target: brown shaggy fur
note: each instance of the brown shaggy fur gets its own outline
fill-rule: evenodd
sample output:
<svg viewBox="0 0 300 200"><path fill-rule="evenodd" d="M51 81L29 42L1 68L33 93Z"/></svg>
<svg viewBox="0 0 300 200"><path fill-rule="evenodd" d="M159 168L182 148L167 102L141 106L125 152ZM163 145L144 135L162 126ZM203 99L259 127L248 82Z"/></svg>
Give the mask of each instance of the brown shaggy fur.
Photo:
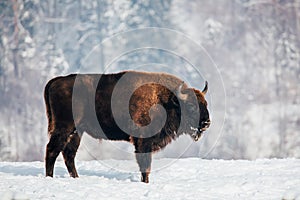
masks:
<svg viewBox="0 0 300 200"><path fill-rule="evenodd" d="M160 73L150 73L130 71L126 71L116 74L74 74L63 77L57 77L49 81L46 86L44 94L48 119L48 133L50 139L46 149L46 176L53 176L53 172L55 161L61 151L71 177L79 177L75 168L74 160L80 141L81 135L85 132L97 139L122 140L133 143L135 148L136 158L142 174L142 182L148 182L151 165L151 153L162 149L174 139L184 133L192 135L195 131L191 131L190 121L196 120L192 117L200 113L200 119L197 119L197 127L199 131L207 128L210 123L206 100L203 93L195 89L189 88L184 84L180 92L186 94L187 98L183 100L177 97L177 93L183 81L172 75ZM163 107L166 114L166 123L161 126L161 130L151 130L146 133L141 131L140 136L128 134L117 125L115 119L121 119L122 122L121 127L126 127L133 132L135 129L131 127L132 120L137 127L143 127L149 125L152 120L158 123L163 120L161 110L156 108L155 105L159 105ZM119 90L114 91L116 85L126 73L130 77L125 84L118 85ZM116 111L113 115L111 101L113 92L117 92L114 95L118 97L118 101L113 105L117 107ZM122 102L127 102L125 97L130 87L135 89L130 98L129 104L124 105ZM196 107L189 104L191 96L196 96L198 104ZM182 111L186 111L189 113L188 117L181 117ZM129 108L130 120L124 111L124 108Z"/></svg>

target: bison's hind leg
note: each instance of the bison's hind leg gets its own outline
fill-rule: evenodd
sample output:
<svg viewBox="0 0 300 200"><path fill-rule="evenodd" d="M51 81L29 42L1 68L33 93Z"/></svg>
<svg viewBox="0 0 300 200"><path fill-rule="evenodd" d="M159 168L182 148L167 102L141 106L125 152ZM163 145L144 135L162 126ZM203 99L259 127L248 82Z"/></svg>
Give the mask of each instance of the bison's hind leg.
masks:
<svg viewBox="0 0 300 200"><path fill-rule="evenodd" d="M65 129L66 128L62 128L60 129L56 129L53 131L49 132L50 138L48 145L47 143L46 152L45 164L46 166L46 176L54 177L53 176L53 172L56 159L60 152L62 152L64 157L65 163L69 172L70 176L74 177L78 177L78 175L75 168L74 160L80 141L80 137L74 128L73 127L73 131L71 128Z"/></svg>
<svg viewBox="0 0 300 200"><path fill-rule="evenodd" d="M80 139L81 139L77 131L75 131L69 135L67 139L67 143L63 151L62 152L65 162L65 164L71 177L78 177L77 171L76 171L74 159L75 159L76 153L80 143Z"/></svg>
<svg viewBox="0 0 300 200"><path fill-rule="evenodd" d="M61 131L53 131L53 132L48 135L50 135L50 139L48 145L47 143L46 152L46 156L45 160L46 168L46 176L54 177L53 176L53 172L54 166L56 159L59 154L64 148L66 142L67 136L68 135Z"/></svg>

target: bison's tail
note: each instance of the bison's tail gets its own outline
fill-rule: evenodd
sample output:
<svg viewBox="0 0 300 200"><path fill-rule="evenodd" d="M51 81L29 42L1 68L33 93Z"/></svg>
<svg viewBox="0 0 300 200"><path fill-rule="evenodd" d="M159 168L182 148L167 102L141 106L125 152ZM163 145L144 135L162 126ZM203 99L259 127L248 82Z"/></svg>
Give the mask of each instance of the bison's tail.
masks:
<svg viewBox="0 0 300 200"><path fill-rule="evenodd" d="M51 85L55 80L59 78L60 77L56 77L56 78L50 80L46 85L44 91L44 98L46 107L46 111L48 119L48 130L50 130L50 128L52 121L52 114L50 102L49 95L49 90Z"/></svg>

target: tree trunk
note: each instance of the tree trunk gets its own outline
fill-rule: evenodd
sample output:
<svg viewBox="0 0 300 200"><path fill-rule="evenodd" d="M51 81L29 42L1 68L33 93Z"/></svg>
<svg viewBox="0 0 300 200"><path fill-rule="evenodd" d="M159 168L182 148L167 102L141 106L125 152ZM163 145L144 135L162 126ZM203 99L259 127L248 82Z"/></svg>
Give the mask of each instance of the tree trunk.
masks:
<svg viewBox="0 0 300 200"><path fill-rule="evenodd" d="M100 64L101 68L104 72L105 69L104 62L105 64L104 59L104 51L102 43L103 39L102 34L101 19L101 15L103 12L104 3L103 1L101 6L101 1L99 0L97 2L97 11L98 9L97 15L98 27L97 27L100 34L99 33L100 49L100 57L101 55Z"/></svg>
<svg viewBox="0 0 300 200"><path fill-rule="evenodd" d="M18 4L17 0L12 0L13 4L14 18L14 47L12 51L13 56L13 60L14 70L15 77L18 77L19 75L18 57L18 53L19 39L19 35L18 18Z"/></svg>

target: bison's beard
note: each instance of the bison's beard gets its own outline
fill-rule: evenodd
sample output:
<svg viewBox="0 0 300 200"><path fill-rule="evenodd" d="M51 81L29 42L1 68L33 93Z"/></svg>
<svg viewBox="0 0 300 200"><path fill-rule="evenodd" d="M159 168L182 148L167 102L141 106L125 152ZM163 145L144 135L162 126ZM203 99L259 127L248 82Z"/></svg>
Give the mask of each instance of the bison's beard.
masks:
<svg viewBox="0 0 300 200"><path fill-rule="evenodd" d="M191 123L185 123L184 126L184 131L183 131L184 133L189 135L195 142L199 140L204 130L199 129L197 121L193 119L191 119L187 120Z"/></svg>
<svg viewBox="0 0 300 200"><path fill-rule="evenodd" d="M190 125L186 125L184 129L180 129L182 130L178 132L181 132L182 134L186 134L190 136L195 142L199 140L202 135L203 131L202 131L195 127Z"/></svg>

